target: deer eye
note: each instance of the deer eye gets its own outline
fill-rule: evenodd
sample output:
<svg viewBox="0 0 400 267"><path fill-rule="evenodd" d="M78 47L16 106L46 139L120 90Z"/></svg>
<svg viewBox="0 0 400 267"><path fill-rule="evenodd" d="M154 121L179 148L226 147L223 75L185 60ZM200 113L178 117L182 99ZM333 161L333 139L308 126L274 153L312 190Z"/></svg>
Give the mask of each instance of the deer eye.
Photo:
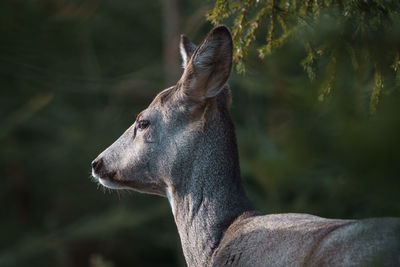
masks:
<svg viewBox="0 0 400 267"><path fill-rule="evenodd" d="M151 123L147 120L141 120L139 121L138 121L137 125L138 129L143 130L147 128L150 124Z"/></svg>

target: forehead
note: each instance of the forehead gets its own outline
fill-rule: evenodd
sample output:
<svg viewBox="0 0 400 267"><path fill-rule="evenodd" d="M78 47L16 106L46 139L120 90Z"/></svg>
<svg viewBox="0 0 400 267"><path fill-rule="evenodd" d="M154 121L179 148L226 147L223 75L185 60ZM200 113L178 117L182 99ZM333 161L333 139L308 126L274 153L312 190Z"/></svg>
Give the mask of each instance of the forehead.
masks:
<svg viewBox="0 0 400 267"><path fill-rule="evenodd" d="M167 106L167 104L172 97L176 89L176 85L171 87L167 88L160 92L153 100L147 108L138 114L136 120L140 120L144 117L152 116L150 117L156 116L156 114L161 112L162 117L167 117L167 114L170 109L168 104Z"/></svg>
<svg viewBox="0 0 400 267"><path fill-rule="evenodd" d="M152 102L149 106L150 107L158 106L162 106L166 103L168 99L170 99L176 89L176 86L172 86L168 88L167 88L162 91L154 98Z"/></svg>

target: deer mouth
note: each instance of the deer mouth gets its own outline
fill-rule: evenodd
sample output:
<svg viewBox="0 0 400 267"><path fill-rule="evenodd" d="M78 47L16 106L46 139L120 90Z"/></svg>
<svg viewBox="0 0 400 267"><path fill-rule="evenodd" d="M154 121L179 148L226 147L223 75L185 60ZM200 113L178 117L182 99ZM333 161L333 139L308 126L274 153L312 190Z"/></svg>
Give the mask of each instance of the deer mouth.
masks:
<svg viewBox="0 0 400 267"><path fill-rule="evenodd" d="M102 186L112 189L131 189L130 187L122 185L121 183L118 183L118 180L107 178L99 178L98 181Z"/></svg>
<svg viewBox="0 0 400 267"><path fill-rule="evenodd" d="M92 171L92 176L95 180L96 182L105 187L111 189L130 189L130 187L126 186L123 182L116 179L117 173L115 172L111 172L106 174L104 173L97 174L95 170L93 168Z"/></svg>
<svg viewBox="0 0 400 267"><path fill-rule="evenodd" d="M148 173L147 174L148 182L144 182L137 179L127 179L122 177L120 171L112 171L110 172L103 167L101 159L98 164L97 162L92 163L92 176L95 182L107 188L116 190L123 189L135 190L136 191L165 196L165 184L161 184L156 182L151 179Z"/></svg>

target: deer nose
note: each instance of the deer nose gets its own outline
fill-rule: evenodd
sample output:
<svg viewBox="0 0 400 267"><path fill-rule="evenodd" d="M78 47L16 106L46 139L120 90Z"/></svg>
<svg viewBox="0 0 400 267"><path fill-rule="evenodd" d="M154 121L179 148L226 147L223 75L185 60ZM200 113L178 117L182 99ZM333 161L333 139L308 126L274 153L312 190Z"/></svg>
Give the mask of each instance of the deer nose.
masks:
<svg viewBox="0 0 400 267"><path fill-rule="evenodd" d="M101 157L100 159L96 159L92 161L91 165L94 171L96 172L100 171L99 170L103 165L103 160Z"/></svg>

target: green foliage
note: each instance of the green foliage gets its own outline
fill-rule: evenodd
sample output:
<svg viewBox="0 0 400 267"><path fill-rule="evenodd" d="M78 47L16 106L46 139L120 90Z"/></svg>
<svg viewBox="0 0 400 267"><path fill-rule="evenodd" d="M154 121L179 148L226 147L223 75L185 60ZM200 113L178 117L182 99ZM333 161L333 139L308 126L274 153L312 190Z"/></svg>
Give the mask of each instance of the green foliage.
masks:
<svg viewBox="0 0 400 267"><path fill-rule="evenodd" d="M233 111L237 126L243 174L255 203L260 203L256 195L264 195L266 206L259 206L267 212L306 211L328 217L365 217L369 214L398 216L400 200L397 196L398 181L396 152L400 147L397 136L400 132L398 117L400 97L399 66L400 32L399 1L234 1L220 0L207 17L214 25L224 22L231 26L235 45L234 56L236 71L242 73L248 69L247 75L233 78Z"/></svg>
<svg viewBox="0 0 400 267"><path fill-rule="evenodd" d="M345 56L352 58L352 65L357 75L365 76L368 71L375 73L376 85L372 91L370 98L370 112L374 114L381 99L383 87L388 91L399 88L399 83L386 82L399 77L398 67L399 63L398 57L400 49L400 2L392 0L367 0L337 1L327 0L307 1L285 0L218 0L213 10L209 12L208 19L214 24L218 24L230 18L234 21L229 23L232 27L235 48L234 53L234 63L238 72L243 73L246 69L246 60L251 49L250 44L255 43L260 58L270 55L291 39L297 40L299 46L302 46L306 54L300 62L308 76L312 81L327 72L329 79L321 88L320 100L324 100L332 90L337 71L336 59ZM260 36L264 42L255 42L256 36ZM371 90L370 87L363 90Z"/></svg>

